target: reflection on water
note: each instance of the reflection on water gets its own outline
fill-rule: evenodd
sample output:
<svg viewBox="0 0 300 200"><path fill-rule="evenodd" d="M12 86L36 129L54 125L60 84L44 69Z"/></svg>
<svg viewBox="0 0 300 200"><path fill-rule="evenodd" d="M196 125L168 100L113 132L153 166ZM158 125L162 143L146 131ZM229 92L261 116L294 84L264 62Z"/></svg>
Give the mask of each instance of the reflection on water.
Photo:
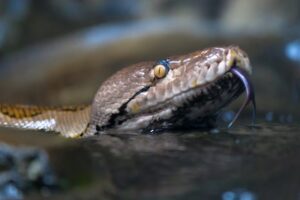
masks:
<svg viewBox="0 0 300 200"><path fill-rule="evenodd" d="M222 120L225 122L230 123L233 119L235 115L235 112L233 111L225 111L227 112L223 112L221 116Z"/></svg>
<svg viewBox="0 0 300 200"><path fill-rule="evenodd" d="M244 189L234 189L236 190L227 191L222 194L222 200L256 200L255 194L254 194L251 192Z"/></svg>
<svg viewBox="0 0 300 200"><path fill-rule="evenodd" d="M271 122L273 121L274 117L274 113L272 112L267 112L265 116L266 121Z"/></svg>
<svg viewBox="0 0 300 200"><path fill-rule="evenodd" d="M266 112L265 118L267 122L275 122L279 123L277 122L284 124L293 124L294 122L294 118L293 114L290 113L286 114L275 114L272 112L268 112L267 114ZM299 121L299 120L300 119L296 120Z"/></svg>

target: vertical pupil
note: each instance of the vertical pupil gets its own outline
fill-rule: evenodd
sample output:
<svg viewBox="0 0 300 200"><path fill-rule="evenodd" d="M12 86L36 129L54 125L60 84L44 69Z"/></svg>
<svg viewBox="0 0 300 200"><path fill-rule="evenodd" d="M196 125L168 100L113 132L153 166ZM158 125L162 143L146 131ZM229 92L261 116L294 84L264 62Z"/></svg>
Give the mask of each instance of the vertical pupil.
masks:
<svg viewBox="0 0 300 200"><path fill-rule="evenodd" d="M159 78L161 78L165 77L169 70L169 61L167 60L160 60L157 64L155 68L154 67L154 71L155 75Z"/></svg>

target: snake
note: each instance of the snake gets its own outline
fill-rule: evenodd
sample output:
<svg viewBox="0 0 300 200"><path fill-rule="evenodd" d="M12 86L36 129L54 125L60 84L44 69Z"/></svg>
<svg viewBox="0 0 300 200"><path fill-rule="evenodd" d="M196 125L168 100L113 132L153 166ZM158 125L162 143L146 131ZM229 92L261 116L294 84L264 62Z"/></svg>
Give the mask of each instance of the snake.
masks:
<svg viewBox="0 0 300 200"><path fill-rule="evenodd" d="M153 133L166 130L185 129L208 129L214 127L220 110L236 99L245 91L247 95L243 104L232 120L229 126L233 124L247 105L252 102L255 111L255 101L254 90L250 78L252 70L248 55L239 46L231 45L223 47L212 47L178 56L172 56L155 61L142 62L122 68L102 83L96 93L91 105L54 107L0 104L0 126L23 129L51 131L59 133L63 136L73 138L100 135L112 130L122 133L134 130L140 132Z"/></svg>

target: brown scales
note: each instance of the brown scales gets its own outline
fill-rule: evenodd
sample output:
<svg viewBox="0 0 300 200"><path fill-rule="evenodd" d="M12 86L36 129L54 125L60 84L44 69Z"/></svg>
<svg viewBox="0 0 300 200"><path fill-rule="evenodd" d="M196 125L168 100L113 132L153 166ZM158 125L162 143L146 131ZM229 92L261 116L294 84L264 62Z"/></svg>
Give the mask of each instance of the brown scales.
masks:
<svg viewBox="0 0 300 200"><path fill-rule="evenodd" d="M0 105L0 112L4 115L9 116L7 117L18 119L34 117L38 115L42 114L48 111L66 111L73 112L80 111L86 108L87 106L84 105L80 106L64 106L60 107L56 106L48 107L33 106L15 105L10 105L2 104L4 105Z"/></svg>

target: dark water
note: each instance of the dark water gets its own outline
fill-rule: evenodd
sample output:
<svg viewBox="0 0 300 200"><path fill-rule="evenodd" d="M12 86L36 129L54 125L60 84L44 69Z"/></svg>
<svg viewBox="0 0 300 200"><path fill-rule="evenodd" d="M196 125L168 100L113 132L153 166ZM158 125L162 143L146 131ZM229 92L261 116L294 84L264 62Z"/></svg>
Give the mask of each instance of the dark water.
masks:
<svg viewBox="0 0 300 200"><path fill-rule="evenodd" d="M111 134L77 141L65 148L53 148L49 153L58 172L63 175L68 183L68 190L52 194L51 199L131 199L211 199L234 200L279 199L300 199L300 162L299 158L300 148L300 127L296 125L290 125L265 123L253 126L240 125L230 129L218 129L208 132L168 133L157 135L147 135Z"/></svg>

